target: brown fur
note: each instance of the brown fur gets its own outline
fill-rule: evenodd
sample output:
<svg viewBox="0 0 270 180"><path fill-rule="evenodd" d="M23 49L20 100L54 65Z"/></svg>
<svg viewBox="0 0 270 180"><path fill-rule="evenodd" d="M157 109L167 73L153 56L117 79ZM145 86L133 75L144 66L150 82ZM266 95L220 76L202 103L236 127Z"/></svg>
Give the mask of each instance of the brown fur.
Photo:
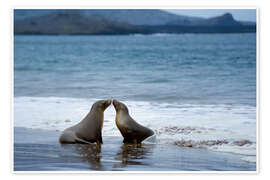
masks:
<svg viewBox="0 0 270 180"><path fill-rule="evenodd" d="M98 144L102 144L102 130L104 118L104 112L107 107L111 104L111 100L101 100L94 103L90 111L84 119L77 124L64 130L59 139L60 144L82 143L92 143L96 142Z"/></svg>
<svg viewBox="0 0 270 180"><path fill-rule="evenodd" d="M150 129L141 125L134 120L130 116L128 110L128 108L122 103L116 100L113 100L113 104L115 108L116 112L116 124L121 133L124 138L123 142L126 143L136 143L134 144L140 143L145 139L148 137L153 135L155 133Z"/></svg>

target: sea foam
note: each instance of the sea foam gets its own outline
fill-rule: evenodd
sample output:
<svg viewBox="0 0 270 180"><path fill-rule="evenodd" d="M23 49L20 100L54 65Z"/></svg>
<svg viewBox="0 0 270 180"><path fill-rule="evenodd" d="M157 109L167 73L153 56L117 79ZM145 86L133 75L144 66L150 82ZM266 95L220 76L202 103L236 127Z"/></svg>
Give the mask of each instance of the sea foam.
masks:
<svg viewBox="0 0 270 180"><path fill-rule="evenodd" d="M199 148L206 148L215 151L225 152L239 154L243 156L243 160L252 162L256 161L256 108L251 106L238 106L219 104L221 105L179 104L157 103L138 101L123 101L128 106L130 114L137 122L155 131L156 143L165 143L174 144L179 146ZM53 130L61 131L81 121L87 114L90 111L92 104L99 99L83 99L73 98L51 97L14 97L14 126L38 129ZM105 110L104 117L103 136L121 136L121 135L115 124L115 111L112 105Z"/></svg>

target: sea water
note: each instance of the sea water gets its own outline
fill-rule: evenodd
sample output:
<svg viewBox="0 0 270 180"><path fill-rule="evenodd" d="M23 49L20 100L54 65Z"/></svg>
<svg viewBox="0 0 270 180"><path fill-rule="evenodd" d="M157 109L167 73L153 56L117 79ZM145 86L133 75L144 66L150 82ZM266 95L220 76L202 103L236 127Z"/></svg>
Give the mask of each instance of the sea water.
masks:
<svg viewBox="0 0 270 180"><path fill-rule="evenodd" d="M256 33L246 34L167 34L145 35L109 36L33 36L15 35L14 40L14 126L30 128L60 131L77 123L85 117L94 102L101 99L116 99L123 102L128 106L131 116L139 123L152 129L156 132L157 143L166 143L198 148L207 148L211 150L240 154L245 161L256 162L256 100ZM103 131L103 136L122 136L115 125L115 109L111 106L105 111Z"/></svg>

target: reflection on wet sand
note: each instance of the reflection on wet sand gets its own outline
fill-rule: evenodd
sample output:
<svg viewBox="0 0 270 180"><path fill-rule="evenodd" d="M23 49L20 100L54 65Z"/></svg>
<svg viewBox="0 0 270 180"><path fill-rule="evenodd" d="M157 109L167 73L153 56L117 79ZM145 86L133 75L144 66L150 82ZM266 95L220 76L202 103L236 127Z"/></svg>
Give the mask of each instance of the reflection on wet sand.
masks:
<svg viewBox="0 0 270 180"><path fill-rule="evenodd" d="M78 153L83 162L88 162L90 166L90 169L97 170L102 170L101 155L101 146L99 146L95 144L76 144L75 148L77 153Z"/></svg>
<svg viewBox="0 0 270 180"><path fill-rule="evenodd" d="M152 154L153 145L131 144L123 144L120 148L119 152L116 154L115 159L116 161L117 159L117 163L115 163L113 167L116 168L120 168L125 167L128 165L145 165L149 164L144 161L150 156L148 155Z"/></svg>

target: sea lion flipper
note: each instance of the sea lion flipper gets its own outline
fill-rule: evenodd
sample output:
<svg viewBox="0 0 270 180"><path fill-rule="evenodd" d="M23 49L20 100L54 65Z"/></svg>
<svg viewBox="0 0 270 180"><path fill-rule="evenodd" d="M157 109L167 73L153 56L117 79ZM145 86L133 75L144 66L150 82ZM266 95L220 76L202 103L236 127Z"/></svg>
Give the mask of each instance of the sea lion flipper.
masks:
<svg viewBox="0 0 270 180"><path fill-rule="evenodd" d="M89 144L91 144L91 142L89 142L78 137L76 137L75 140L76 143Z"/></svg>
<svg viewBox="0 0 270 180"><path fill-rule="evenodd" d="M99 134L98 132L98 136L97 141L101 144L103 144L102 135L101 131Z"/></svg>
<svg viewBox="0 0 270 180"><path fill-rule="evenodd" d="M131 141L129 139L124 137L123 142L124 143L129 143Z"/></svg>

